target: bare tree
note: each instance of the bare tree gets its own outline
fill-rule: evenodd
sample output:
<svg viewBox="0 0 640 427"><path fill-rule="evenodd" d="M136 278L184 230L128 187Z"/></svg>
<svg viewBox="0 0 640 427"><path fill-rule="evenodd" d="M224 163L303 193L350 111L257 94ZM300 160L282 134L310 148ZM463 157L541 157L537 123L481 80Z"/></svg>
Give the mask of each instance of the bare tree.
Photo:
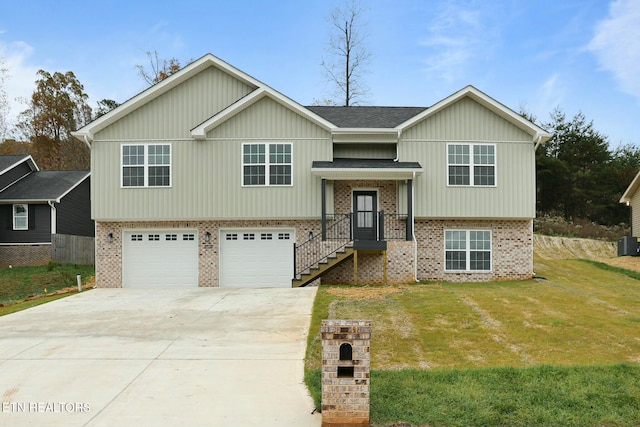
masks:
<svg viewBox="0 0 640 427"><path fill-rule="evenodd" d="M8 95L5 87L8 74L8 69L4 60L0 57L0 142L7 137L9 131L8 126L9 128L8 120L9 110Z"/></svg>
<svg viewBox="0 0 640 427"><path fill-rule="evenodd" d="M330 15L331 29L329 37L328 51L332 58L327 61L323 60L322 65L327 81L335 86L333 95L344 100L344 106L357 105L365 100L369 90L363 80L371 54L365 45L365 35L363 18L366 11L362 6L359 0L346 0L343 6L335 8Z"/></svg>
<svg viewBox="0 0 640 427"><path fill-rule="evenodd" d="M149 68L147 68L143 65L135 65L141 77L151 86L165 79L180 70L181 66L179 62L176 58L166 59L160 59L158 52L154 50L153 52L149 51L145 52L149 61Z"/></svg>

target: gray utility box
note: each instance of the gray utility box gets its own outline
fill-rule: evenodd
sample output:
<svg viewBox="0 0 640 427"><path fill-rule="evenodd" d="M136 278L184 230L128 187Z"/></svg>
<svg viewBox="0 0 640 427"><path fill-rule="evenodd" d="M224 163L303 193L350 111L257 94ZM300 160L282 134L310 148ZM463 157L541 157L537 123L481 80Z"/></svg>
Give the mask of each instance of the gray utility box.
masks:
<svg viewBox="0 0 640 427"><path fill-rule="evenodd" d="M640 238L636 237L625 236L618 240L618 256L639 256L640 244Z"/></svg>

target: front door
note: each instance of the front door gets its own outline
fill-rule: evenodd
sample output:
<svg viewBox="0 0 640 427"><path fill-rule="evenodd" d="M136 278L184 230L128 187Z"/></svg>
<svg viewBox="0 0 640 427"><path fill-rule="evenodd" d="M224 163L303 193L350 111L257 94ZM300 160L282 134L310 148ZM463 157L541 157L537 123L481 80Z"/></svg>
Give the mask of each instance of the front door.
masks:
<svg viewBox="0 0 640 427"><path fill-rule="evenodd" d="M354 236L354 240L377 240L377 192L373 191L353 191L354 223L353 230Z"/></svg>

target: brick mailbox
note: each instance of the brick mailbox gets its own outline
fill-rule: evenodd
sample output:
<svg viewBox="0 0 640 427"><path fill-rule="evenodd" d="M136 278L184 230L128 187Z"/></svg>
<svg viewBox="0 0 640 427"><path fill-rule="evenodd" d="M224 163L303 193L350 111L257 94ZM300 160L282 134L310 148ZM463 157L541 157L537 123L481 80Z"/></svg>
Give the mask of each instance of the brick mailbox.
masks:
<svg viewBox="0 0 640 427"><path fill-rule="evenodd" d="M321 325L322 347L322 427L346 426L369 426L370 388L370 343L372 328L372 321L352 320L323 320Z"/></svg>

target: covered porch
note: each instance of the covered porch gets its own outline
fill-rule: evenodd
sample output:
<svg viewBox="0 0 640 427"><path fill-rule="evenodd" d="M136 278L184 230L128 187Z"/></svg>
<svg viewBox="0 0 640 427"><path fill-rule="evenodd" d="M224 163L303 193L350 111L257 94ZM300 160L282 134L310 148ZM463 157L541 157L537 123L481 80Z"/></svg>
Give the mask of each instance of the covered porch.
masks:
<svg viewBox="0 0 640 427"><path fill-rule="evenodd" d="M295 265L294 280L302 275L315 271L330 270L347 258L353 259L353 282L358 283L358 253L371 257L375 254L382 262L381 280L386 283L387 250L389 242L409 242L413 240L413 179L424 170L418 162L400 162L389 159L336 159L332 161L313 161L311 172L321 179L321 229L319 235L309 234L309 240L295 247Z"/></svg>

